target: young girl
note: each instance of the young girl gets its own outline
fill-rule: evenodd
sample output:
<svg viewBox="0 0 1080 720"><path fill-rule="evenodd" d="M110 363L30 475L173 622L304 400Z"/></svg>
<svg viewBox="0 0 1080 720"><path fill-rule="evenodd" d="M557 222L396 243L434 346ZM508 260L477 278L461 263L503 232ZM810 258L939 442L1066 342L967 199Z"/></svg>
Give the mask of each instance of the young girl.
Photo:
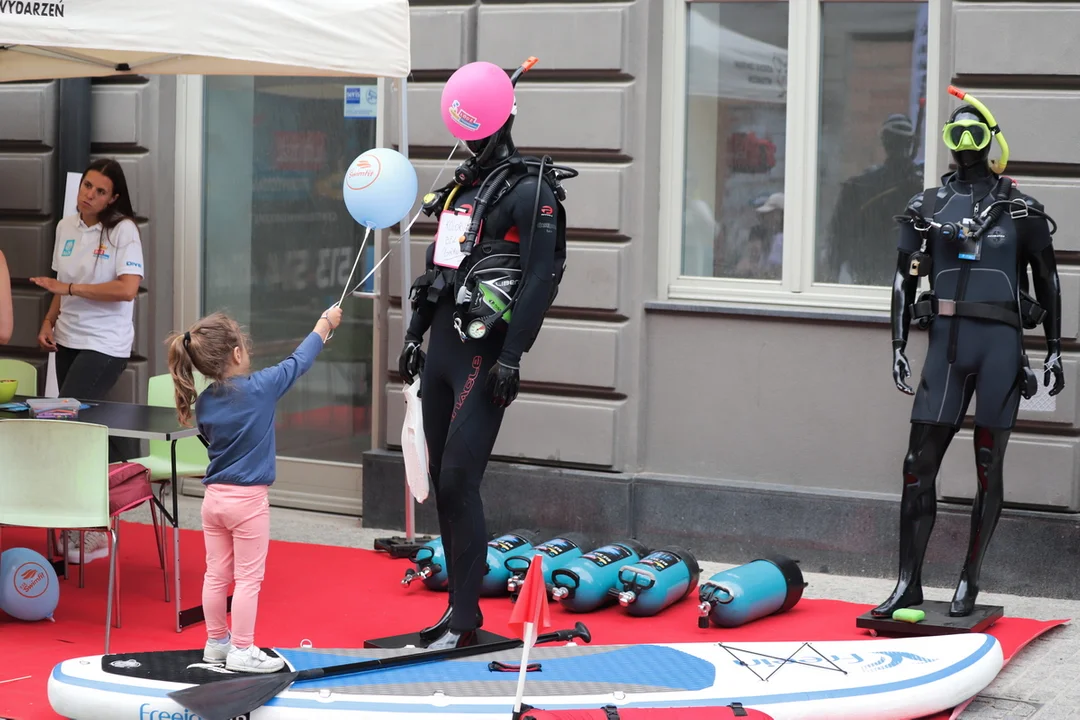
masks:
<svg viewBox="0 0 1080 720"><path fill-rule="evenodd" d="M280 364L250 373L249 340L234 320L219 312L197 321L186 333L173 333L168 340L170 370L176 390L175 396L180 422L190 428L193 404L200 434L207 441L209 458L201 516L207 554L202 599L208 637L204 652L204 662L224 662L227 670L268 674L284 667L282 659L271 657L253 643L258 600L270 538L268 489L275 479L275 405L302 374L309 370L332 330L339 325L343 310L335 306L326 311L296 350ZM235 581L231 635L226 622L226 603L229 585ZM197 396L192 368L213 382Z"/></svg>

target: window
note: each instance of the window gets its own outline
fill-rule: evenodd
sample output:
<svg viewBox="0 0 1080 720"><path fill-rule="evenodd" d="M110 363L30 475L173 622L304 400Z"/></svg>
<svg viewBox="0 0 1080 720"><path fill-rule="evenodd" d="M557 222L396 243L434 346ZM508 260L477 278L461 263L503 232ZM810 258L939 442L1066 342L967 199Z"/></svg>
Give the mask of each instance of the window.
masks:
<svg viewBox="0 0 1080 720"><path fill-rule="evenodd" d="M342 178L350 160L376 145L375 80L294 77L207 76L203 83L202 289L201 313L225 310L247 329L253 344L252 365L255 370L283 361L313 328L321 312L340 299L365 231L350 216L342 201ZM277 405L277 453L281 457L359 464L371 444L373 333L373 300L348 296L342 322L312 367ZM374 239L370 237L353 279L354 286L374 264Z"/></svg>
<svg viewBox="0 0 1080 720"><path fill-rule="evenodd" d="M929 3L904 0L812 0L678 1L667 6L665 41L665 195L662 201L662 286L668 298L882 310L888 308L888 289L895 266L897 226L892 218L924 184L924 149L937 135L927 121L928 94L937 91L930 67Z"/></svg>

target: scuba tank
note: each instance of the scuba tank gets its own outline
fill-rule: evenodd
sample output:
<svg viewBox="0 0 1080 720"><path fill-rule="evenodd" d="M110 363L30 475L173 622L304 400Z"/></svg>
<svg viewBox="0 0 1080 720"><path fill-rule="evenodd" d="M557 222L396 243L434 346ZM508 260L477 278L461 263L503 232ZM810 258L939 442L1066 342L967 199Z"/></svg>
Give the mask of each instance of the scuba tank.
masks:
<svg viewBox="0 0 1080 720"><path fill-rule="evenodd" d="M797 562L781 555L766 559L761 559L717 573L701 586L699 593L699 628L709 628L710 619L716 626L728 628L736 627L772 614L786 611L794 607L801 598L806 585Z"/></svg>
<svg viewBox="0 0 1080 720"><path fill-rule="evenodd" d="M614 598L609 592L617 583L619 570L624 566L638 561L648 553L647 547L635 540L607 544L583 555L565 566L552 571L552 582L554 586L552 597L560 602L565 609L572 612L589 612L614 602Z"/></svg>
<svg viewBox="0 0 1080 720"><path fill-rule="evenodd" d="M512 574L507 582L507 588L515 602L531 563L536 553L542 554L542 573L549 597L552 589L551 571L564 566L584 553L584 547L588 546L589 539L581 533L566 533L536 546L530 553L516 553L505 560L504 567Z"/></svg>
<svg viewBox="0 0 1080 720"><path fill-rule="evenodd" d="M490 540L487 544L486 571L483 577L480 592L480 596L496 596L506 592L510 571L505 568L505 559L511 554L516 555L530 552L538 538L534 532L526 530L516 530Z"/></svg>
<svg viewBox="0 0 1080 720"><path fill-rule="evenodd" d="M443 591L448 589L448 576L446 570L446 562L445 553L441 537L436 537L415 551L410 559L418 566L415 571L411 568L407 569L401 583L405 586L409 586L413 580L420 579L429 590Z"/></svg>
<svg viewBox="0 0 1080 720"><path fill-rule="evenodd" d="M623 566L618 572L618 584L609 591L632 616L650 616L681 600L697 586L700 569L695 557L687 550L676 547L667 547L656 550L635 563Z"/></svg>

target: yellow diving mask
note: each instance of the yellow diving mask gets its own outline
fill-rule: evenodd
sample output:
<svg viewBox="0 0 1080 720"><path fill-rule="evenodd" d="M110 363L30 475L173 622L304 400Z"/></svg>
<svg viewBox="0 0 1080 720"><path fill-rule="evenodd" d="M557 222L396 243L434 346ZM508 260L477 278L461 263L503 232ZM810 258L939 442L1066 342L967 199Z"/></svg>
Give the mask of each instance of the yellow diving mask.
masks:
<svg viewBox="0 0 1080 720"><path fill-rule="evenodd" d="M1007 165L1009 154L1008 145L1000 128L986 106L973 96L950 85L947 92L977 109L986 120L986 123L968 119L947 123L943 126L942 136L947 147L953 151L963 151L967 150L980 151L986 148L995 136L1001 149L1001 159L988 159L989 168L996 174L1001 174Z"/></svg>
<svg viewBox="0 0 1080 720"><path fill-rule="evenodd" d="M971 150L978 151L982 150L991 142L992 134L990 129L985 123L974 120L960 120L945 124L943 131L943 138L946 145L951 151L960 151Z"/></svg>

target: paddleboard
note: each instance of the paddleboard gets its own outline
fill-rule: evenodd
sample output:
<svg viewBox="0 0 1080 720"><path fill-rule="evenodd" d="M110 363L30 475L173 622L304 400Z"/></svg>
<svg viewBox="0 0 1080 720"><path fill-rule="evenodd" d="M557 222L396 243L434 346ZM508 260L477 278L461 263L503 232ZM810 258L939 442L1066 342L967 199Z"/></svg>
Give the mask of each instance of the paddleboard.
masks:
<svg viewBox="0 0 1080 720"><path fill-rule="evenodd" d="M986 633L848 641L734 642L622 645L549 645L532 648L529 659L541 669L528 672L524 702L547 711L614 705L622 708L709 707L739 702L779 720L826 718L833 720L908 720L951 708L980 693L996 676L1004 663L1000 643ZM499 652L296 683L242 720L422 719L461 720L507 718L512 708L518 673L492 670L493 661L516 665L521 651ZM54 712L73 720L201 720L166 694L191 685L242 676L202 662L200 650L110 654L70 659L55 665L48 682L48 696ZM408 649L324 649L306 647L272 649L294 671L419 651Z"/></svg>

